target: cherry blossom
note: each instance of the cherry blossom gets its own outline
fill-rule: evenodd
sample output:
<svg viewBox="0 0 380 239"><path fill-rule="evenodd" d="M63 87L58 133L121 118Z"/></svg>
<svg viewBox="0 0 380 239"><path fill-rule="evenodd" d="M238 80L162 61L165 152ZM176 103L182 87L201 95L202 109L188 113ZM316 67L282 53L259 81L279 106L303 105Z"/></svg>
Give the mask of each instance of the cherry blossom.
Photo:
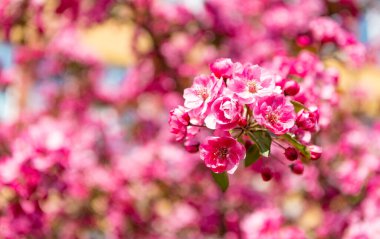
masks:
<svg viewBox="0 0 380 239"><path fill-rule="evenodd" d="M200 147L200 157L211 170L216 173L221 173L226 171L231 174L234 173L238 166L240 160L244 159L245 155L245 151L244 146L231 137L209 137L205 139L205 141Z"/></svg>
<svg viewBox="0 0 380 239"><path fill-rule="evenodd" d="M254 116L258 123L264 126L274 133L279 135L287 132L294 126L295 122L295 117L294 108L292 104L286 100L285 96L275 94L275 95L268 96L260 98L256 103L253 108Z"/></svg>

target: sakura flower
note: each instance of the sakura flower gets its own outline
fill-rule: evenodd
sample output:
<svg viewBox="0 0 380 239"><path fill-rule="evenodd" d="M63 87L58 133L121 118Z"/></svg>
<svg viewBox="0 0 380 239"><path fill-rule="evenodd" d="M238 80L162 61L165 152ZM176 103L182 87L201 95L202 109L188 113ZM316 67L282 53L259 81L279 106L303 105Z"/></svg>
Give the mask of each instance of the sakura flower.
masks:
<svg viewBox="0 0 380 239"><path fill-rule="evenodd" d="M280 211L276 208L260 208L260 209L244 217L240 225L241 229L243 233L243 238L249 239L264 238L276 238L273 234L278 232L281 228L282 222L283 224L283 219Z"/></svg>
<svg viewBox="0 0 380 239"><path fill-rule="evenodd" d="M222 96L215 100L211 107L211 113L206 117L205 122L206 126L211 129L216 129L216 128L220 129L227 130L234 128L238 124L241 117L241 113L242 109L241 105L239 105L237 99L231 98L227 96Z"/></svg>
<svg viewBox="0 0 380 239"><path fill-rule="evenodd" d="M264 70L257 65L246 64L241 74L237 74L231 79L227 81L227 85L230 90L236 93L242 103L249 104L253 103L257 97L261 96L265 96L273 93L275 89L275 80L274 75L269 72Z"/></svg>
<svg viewBox="0 0 380 239"><path fill-rule="evenodd" d="M260 98L255 104L253 109L254 113L254 117L259 124L264 126L268 129L275 134L279 135L287 133L295 124L295 117L294 108L292 104L286 100L286 99L283 95L275 94L270 96Z"/></svg>
<svg viewBox="0 0 380 239"><path fill-rule="evenodd" d="M184 139L187 133L187 127L189 124L190 118L188 113L187 113L185 108L181 106L176 107L178 108L173 109L170 113L170 117L169 122L171 129L171 133L175 134L177 139L175 140L180 141Z"/></svg>
<svg viewBox="0 0 380 239"><path fill-rule="evenodd" d="M244 146L231 137L218 137L212 136L205 139L204 143L200 145L200 157L211 170L216 173L221 173L226 171L231 174L233 174L237 168L239 161L245 158L245 150Z"/></svg>
<svg viewBox="0 0 380 239"><path fill-rule="evenodd" d="M298 112L296 122L297 126L302 129L310 131L315 131L318 126L319 113L317 108L315 108L308 111L307 111L303 109L302 110Z"/></svg>
<svg viewBox="0 0 380 239"><path fill-rule="evenodd" d="M261 208L243 218L240 227L242 231L242 238L247 239L256 239L260 238L273 239L305 239L306 237L304 233L301 229L293 226L285 226L284 219L279 209L274 207L269 207L267 208Z"/></svg>
<svg viewBox="0 0 380 239"><path fill-rule="evenodd" d="M202 75L195 78L192 87L184 90L184 100L185 98L184 107L194 110L203 114L208 110L212 102L218 97L220 93L223 88L223 81L216 78L212 76L206 76Z"/></svg>
<svg viewBox="0 0 380 239"><path fill-rule="evenodd" d="M309 25L312 34L315 39L322 42L326 42L335 40L337 33L340 33L341 29L339 25L334 21L326 17L320 17L310 22L310 27Z"/></svg>

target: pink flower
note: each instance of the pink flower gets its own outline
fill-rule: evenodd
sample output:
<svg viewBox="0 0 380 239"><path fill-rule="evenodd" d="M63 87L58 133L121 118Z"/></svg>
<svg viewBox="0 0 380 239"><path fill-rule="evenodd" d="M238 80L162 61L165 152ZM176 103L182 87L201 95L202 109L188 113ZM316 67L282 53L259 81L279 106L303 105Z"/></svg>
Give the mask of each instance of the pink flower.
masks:
<svg viewBox="0 0 380 239"><path fill-rule="evenodd" d="M253 108L254 114L255 119L259 124L264 126L275 134L279 135L284 134L289 131L289 129L293 127L295 123L295 117L294 108L292 104L286 100L286 99L283 95L275 94L270 96L260 98L256 103Z"/></svg>
<svg viewBox="0 0 380 239"><path fill-rule="evenodd" d="M340 33L342 29L340 27L336 22L326 17L320 17L310 22L310 27L309 25L312 34L314 38L315 39L322 42L334 41L338 33Z"/></svg>
<svg viewBox="0 0 380 239"><path fill-rule="evenodd" d="M211 129L216 129L216 128L224 130L228 130L234 128L238 124L241 117L242 108L236 99L226 96L222 96L215 100L211 107L211 113L206 117L205 122L206 126Z"/></svg>
<svg viewBox="0 0 380 239"><path fill-rule="evenodd" d="M314 131L318 128L319 113L317 108L315 108L308 111L307 111L303 109L302 110L298 112L297 116L296 123L298 127L304 130L310 131Z"/></svg>
<svg viewBox="0 0 380 239"><path fill-rule="evenodd" d="M200 114L204 114L209 108L212 102L218 97L221 92L223 88L223 81L218 79L213 76L208 76L202 75L195 78L192 87L184 90L184 98L185 100L184 105L185 107L196 111L200 113Z"/></svg>
<svg viewBox="0 0 380 239"><path fill-rule="evenodd" d="M236 73L232 79L228 80L227 85L230 90L236 93L242 103L249 104L253 103L258 96L263 96L268 95L273 93L275 88L275 80L274 76L257 65L248 64L244 66L242 73L237 74Z"/></svg>
<svg viewBox="0 0 380 239"><path fill-rule="evenodd" d="M187 127L189 124L190 118L188 113L187 113L185 108L181 106L178 106L178 107L170 111L170 117L169 122L171 129L171 133L175 134L177 139L175 140L180 141L184 139L187 133Z"/></svg>
<svg viewBox="0 0 380 239"><path fill-rule="evenodd" d="M232 73L233 66L233 62L228 58L222 58L218 59L210 65L210 69L213 74L217 77L220 78L220 77L227 78L231 77Z"/></svg>
<svg viewBox="0 0 380 239"><path fill-rule="evenodd" d="M365 45L364 45L361 43L354 43L352 44L348 44L343 47L343 51L345 55L346 55L351 64L355 65L353 66L358 66L362 65L366 61L366 57L367 51Z"/></svg>
<svg viewBox="0 0 380 239"><path fill-rule="evenodd" d="M244 239L272 238L280 238L274 236L280 231L283 220L281 213L277 208L259 208L252 213L243 218L240 225Z"/></svg>
<svg viewBox="0 0 380 239"><path fill-rule="evenodd" d="M213 136L206 138L205 142L200 146L200 155L201 159L205 162L206 166L216 173L221 173L226 171L231 174L236 170L238 165L239 161L245 158L245 149L243 145L237 142L234 138L230 137L218 137Z"/></svg>

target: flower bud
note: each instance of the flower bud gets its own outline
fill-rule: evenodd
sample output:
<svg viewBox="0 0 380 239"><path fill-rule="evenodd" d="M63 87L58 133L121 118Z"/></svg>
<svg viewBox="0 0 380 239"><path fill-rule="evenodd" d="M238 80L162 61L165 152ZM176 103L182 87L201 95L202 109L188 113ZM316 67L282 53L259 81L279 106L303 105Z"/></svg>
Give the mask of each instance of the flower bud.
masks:
<svg viewBox="0 0 380 239"><path fill-rule="evenodd" d="M210 64L210 68L211 72L213 72L216 77L221 78L219 77L227 78L231 77L232 70L233 66L233 62L228 58L222 58L218 59Z"/></svg>
<svg viewBox="0 0 380 239"><path fill-rule="evenodd" d="M322 148L316 145L310 145L311 146L308 146L309 151L310 151L312 161L313 160L317 160L321 157L322 153Z"/></svg>
<svg viewBox="0 0 380 239"><path fill-rule="evenodd" d="M185 145L185 150L190 153L195 153L199 151L199 144L194 144L192 145Z"/></svg>
<svg viewBox="0 0 380 239"><path fill-rule="evenodd" d="M303 47L309 46L312 42L312 40L310 36L306 35L301 35L297 37L296 42L298 46Z"/></svg>
<svg viewBox="0 0 380 239"><path fill-rule="evenodd" d="M308 111L303 109L297 114L296 125L300 128L304 130L313 131L317 130L316 129L319 118L319 113L317 108L313 109Z"/></svg>
<svg viewBox="0 0 380 239"><path fill-rule="evenodd" d="M286 148L284 153L287 159L291 161L293 161L297 159L298 157L298 153L296 149L292 147L287 147L289 148Z"/></svg>
<svg viewBox="0 0 380 239"><path fill-rule="evenodd" d="M264 167L261 171L261 176L264 182L265 181L270 181L272 179L273 175L273 174L272 170L268 167Z"/></svg>
<svg viewBox="0 0 380 239"><path fill-rule="evenodd" d="M170 111L169 126L170 124L171 129L171 133L175 134L176 135L176 139L177 141L181 141L186 137L187 131L187 127L190 123L190 117L188 113L184 107L180 106Z"/></svg>
<svg viewBox="0 0 380 239"><path fill-rule="evenodd" d="M296 81L292 80L288 80L285 84L283 90L284 88L285 95L293 96L297 94L300 90L300 86L299 85Z"/></svg>
<svg viewBox="0 0 380 239"><path fill-rule="evenodd" d="M290 167L291 171L296 174L301 175L303 174L304 168L303 164L299 162L297 162L290 165Z"/></svg>

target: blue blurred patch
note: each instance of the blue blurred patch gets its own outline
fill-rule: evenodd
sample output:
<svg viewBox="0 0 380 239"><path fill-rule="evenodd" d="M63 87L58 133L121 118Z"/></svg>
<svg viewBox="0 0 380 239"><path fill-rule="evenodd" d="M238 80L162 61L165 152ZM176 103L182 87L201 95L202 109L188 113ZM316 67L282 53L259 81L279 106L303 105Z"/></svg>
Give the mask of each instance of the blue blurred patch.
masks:
<svg viewBox="0 0 380 239"><path fill-rule="evenodd" d="M368 23L367 19L366 14L364 14L360 17L359 22L359 36L358 36L360 41L364 43L368 43Z"/></svg>
<svg viewBox="0 0 380 239"><path fill-rule="evenodd" d="M0 62L2 67L4 68L8 68L12 66L13 52L13 48L10 44L2 42L0 44Z"/></svg>
<svg viewBox="0 0 380 239"><path fill-rule="evenodd" d="M114 86L119 87L122 82L125 78L126 73L127 73L126 69L122 67L109 66L105 69L103 81L106 85Z"/></svg>

